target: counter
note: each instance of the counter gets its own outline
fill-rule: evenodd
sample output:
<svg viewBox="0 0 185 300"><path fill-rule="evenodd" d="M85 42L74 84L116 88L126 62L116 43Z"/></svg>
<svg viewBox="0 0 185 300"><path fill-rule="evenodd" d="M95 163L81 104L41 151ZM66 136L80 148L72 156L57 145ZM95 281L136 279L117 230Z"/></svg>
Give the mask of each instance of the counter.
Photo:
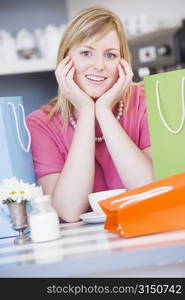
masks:
<svg viewBox="0 0 185 300"><path fill-rule="evenodd" d="M39 243L30 243L23 245L14 245L13 238L8 238L0 239L0 278L9 277L38 277L42 278L46 277L50 278L63 277L124 277L185 277L185 230L181 230L126 239L105 230L103 224L89 224L82 221L80 222L60 225L61 233L61 238L54 241Z"/></svg>

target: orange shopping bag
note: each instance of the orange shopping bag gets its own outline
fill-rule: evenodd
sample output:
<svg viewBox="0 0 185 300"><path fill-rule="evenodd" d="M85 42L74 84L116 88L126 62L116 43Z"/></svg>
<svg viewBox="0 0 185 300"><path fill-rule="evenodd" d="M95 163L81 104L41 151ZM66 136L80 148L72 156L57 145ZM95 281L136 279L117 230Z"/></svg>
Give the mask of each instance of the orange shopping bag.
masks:
<svg viewBox="0 0 185 300"><path fill-rule="evenodd" d="M118 234L124 237L131 237L174 230L185 229L185 173L181 173L152 183L129 191L99 202L101 207L107 216L104 228L110 231Z"/></svg>

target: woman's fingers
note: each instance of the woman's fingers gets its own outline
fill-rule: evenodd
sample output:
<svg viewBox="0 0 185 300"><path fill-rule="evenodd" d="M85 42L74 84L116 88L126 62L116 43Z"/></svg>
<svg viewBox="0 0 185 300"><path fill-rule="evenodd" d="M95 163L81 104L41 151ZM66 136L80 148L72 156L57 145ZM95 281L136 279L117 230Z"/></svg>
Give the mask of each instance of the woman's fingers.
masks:
<svg viewBox="0 0 185 300"><path fill-rule="evenodd" d="M72 65L72 62L69 56L68 56L62 60L56 69L55 74L58 80L61 77L66 76L64 75L68 72Z"/></svg>
<svg viewBox="0 0 185 300"><path fill-rule="evenodd" d="M133 73L131 68L127 61L122 58L120 61L120 63L125 73L126 79L128 79L129 82L133 77Z"/></svg>
<svg viewBox="0 0 185 300"><path fill-rule="evenodd" d="M123 92L130 82L132 78L133 74L131 69L128 63L122 59L119 64L118 67L118 69L119 77L117 81L114 85L113 87L114 93L118 95L119 96L121 96Z"/></svg>
<svg viewBox="0 0 185 300"><path fill-rule="evenodd" d="M73 63L70 57L66 57L66 58L62 60L62 61L57 68L55 72L56 78L58 82L60 88L62 92L66 93L70 92L68 90L68 86L69 80L66 80L69 73L73 66ZM74 77L72 73L70 78Z"/></svg>
<svg viewBox="0 0 185 300"><path fill-rule="evenodd" d="M69 70L66 75L66 79L71 81L72 80L73 80L75 69L74 65L72 64L70 69Z"/></svg>
<svg viewBox="0 0 185 300"><path fill-rule="evenodd" d="M118 81L121 80L119 81L124 81L126 76L126 75L123 68L122 67L120 63L118 67L119 77Z"/></svg>
<svg viewBox="0 0 185 300"><path fill-rule="evenodd" d="M57 67L56 74L59 78L61 76L64 80L65 78L67 75L67 74L71 68L73 64L72 60L69 60L68 63L58 66L60 67L58 69Z"/></svg>
<svg viewBox="0 0 185 300"><path fill-rule="evenodd" d="M58 65L56 70L59 69L63 69L68 62L69 62L70 58L70 56L66 56L59 64L60 65Z"/></svg>
<svg viewBox="0 0 185 300"><path fill-rule="evenodd" d="M123 69L119 63L118 67L118 71L119 75L117 82L115 83L113 88L116 89L121 89L124 83L125 79L125 74L123 70Z"/></svg>
<svg viewBox="0 0 185 300"><path fill-rule="evenodd" d="M88 95L81 90L75 82L74 78L75 68L72 60L70 57L66 57L58 66L55 72L56 78L58 82L61 93L75 106L77 110L79 110L83 108L87 104L92 106L93 101L92 100Z"/></svg>

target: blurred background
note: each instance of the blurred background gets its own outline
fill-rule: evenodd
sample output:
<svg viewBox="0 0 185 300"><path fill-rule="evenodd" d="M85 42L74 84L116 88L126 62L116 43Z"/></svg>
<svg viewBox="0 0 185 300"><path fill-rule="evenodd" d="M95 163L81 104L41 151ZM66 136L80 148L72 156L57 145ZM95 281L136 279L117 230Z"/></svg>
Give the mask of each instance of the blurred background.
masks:
<svg viewBox="0 0 185 300"><path fill-rule="evenodd" d="M153 1L143 0L34 0L30 1L24 0L8 0L4 1L0 0L0 97L5 96L23 96L24 103L26 114L46 103L57 94L57 85L54 74L58 46L67 22L77 13L83 8L94 5L98 5L106 7L114 11L122 20L125 28L132 59L132 67L134 71L134 81L142 81L144 76L155 73L184 68L185 66L185 0L157 0Z"/></svg>

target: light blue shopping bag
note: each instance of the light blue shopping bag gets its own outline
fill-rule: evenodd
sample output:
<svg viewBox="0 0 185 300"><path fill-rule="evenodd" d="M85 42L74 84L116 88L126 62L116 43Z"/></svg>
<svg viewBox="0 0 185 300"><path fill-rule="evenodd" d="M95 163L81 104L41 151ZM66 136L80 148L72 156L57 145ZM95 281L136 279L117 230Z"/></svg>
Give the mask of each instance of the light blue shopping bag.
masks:
<svg viewBox="0 0 185 300"><path fill-rule="evenodd" d="M36 182L34 173L34 169L31 150L30 147L31 143L31 139L29 131L26 125L24 109L23 104L23 100L21 96L14 97L0 97L0 142L1 140L0 149L0 185L3 179L10 178L15 176L18 179L31 184ZM10 220L8 216L8 209L5 203L0 210L0 238L8 236L14 236L19 234L11 228ZM28 211L31 208L27 207Z"/></svg>

